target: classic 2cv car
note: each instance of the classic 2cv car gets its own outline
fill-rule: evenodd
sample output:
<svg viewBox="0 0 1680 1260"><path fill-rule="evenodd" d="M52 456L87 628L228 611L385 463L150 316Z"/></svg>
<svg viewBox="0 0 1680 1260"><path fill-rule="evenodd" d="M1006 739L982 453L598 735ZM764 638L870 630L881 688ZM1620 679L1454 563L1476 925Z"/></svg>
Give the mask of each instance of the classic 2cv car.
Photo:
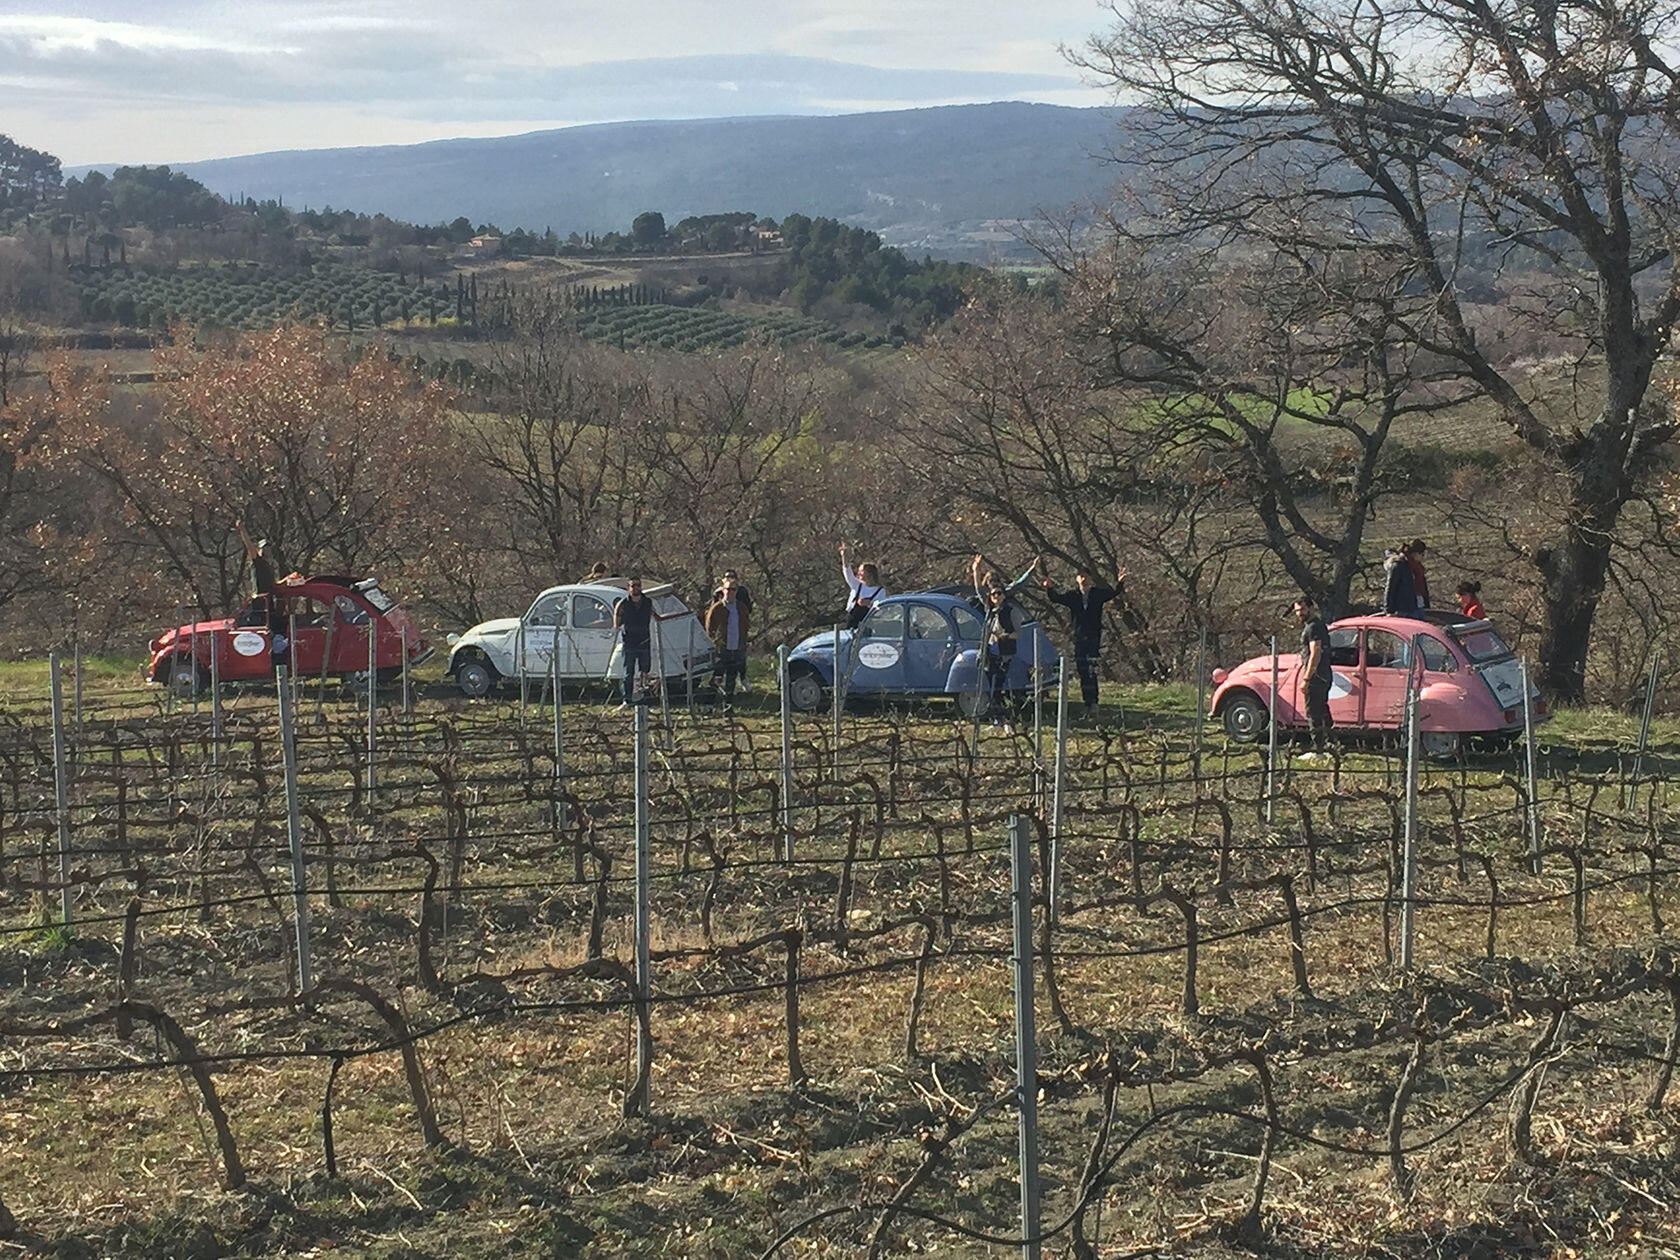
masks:
<svg viewBox="0 0 1680 1260"><path fill-rule="evenodd" d="M151 640L148 679L186 694L209 686L213 675L225 684L270 680L275 666L275 634L293 636L279 658L302 676L334 675L342 679L367 673L370 639L373 635L375 670L382 681L400 673L405 648L411 668L427 660L432 650L408 614L370 578L359 580L344 576L304 577L294 574L278 582L270 595L255 595L232 616L181 625Z"/></svg>
<svg viewBox="0 0 1680 1260"><path fill-rule="evenodd" d="M1487 620L1470 621L1447 613L1428 613L1416 618L1376 615L1344 618L1330 625L1331 713L1337 731L1395 732L1403 725L1408 673L1416 668L1420 685L1419 731L1424 752L1433 757L1452 757L1468 740L1492 746L1507 745L1523 733L1523 670L1512 651ZM1271 696L1273 657L1262 654L1228 670L1214 670L1210 715L1220 719L1229 738L1250 743L1266 735ZM1293 651L1284 653L1279 645L1276 710L1280 730L1308 728L1301 695L1299 658ZM1535 722L1549 720L1549 709L1530 685L1531 714Z"/></svg>
<svg viewBox="0 0 1680 1260"><path fill-rule="evenodd" d="M447 673L465 696L479 699L501 684L517 683L521 675L539 682L551 677L557 660L560 679L593 682L615 679L621 674L621 654L612 617L618 602L626 597L625 579L613 577L597 582L560 585L543 590L524 615L481 622L452 640ZM653 673L667 683L709 675L712 667L713 646L700 623L668 584L644 583L644 595L653 601Z"/></svg>
<svg viewBox="0 0 1680 1260"><path fill-rule="evenodd" d="M977 653L984 630L984 618L965 599L946 590L888 596L879 601L855 631L841 629L839 643L847 697L882 698L897 696L950 697L967 717L984 710L986 699L976 672ZM789 704L803 712L817 711L825 704L835 677L835 635L832 631L813 634L794 647L788 656ZM1039 686L1055 682L1061 658L1036 620L1022 623L1020 641L1005 684L1012 693L1031 688L1035 638L1038 644Z"/></svg>

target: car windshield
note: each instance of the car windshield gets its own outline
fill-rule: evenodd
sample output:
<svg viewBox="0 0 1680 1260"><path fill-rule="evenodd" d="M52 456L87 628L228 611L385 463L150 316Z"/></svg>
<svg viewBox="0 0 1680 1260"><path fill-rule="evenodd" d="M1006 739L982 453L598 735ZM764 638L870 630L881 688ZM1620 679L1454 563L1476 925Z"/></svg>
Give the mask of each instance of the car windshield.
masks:
<svg viewBox="0 0 1680 1260"><path fill-rule="evenodd" d="M950 608L957 627L959 638L964 641L978 642L982 636L982 619L966 604L955 604Z"/></svg>
<svg viewBox="0 0 1680 1260"><path fill-rule="evenodd" d="M1462 631L1449 627L1449 632L1459 643L1472 663L1482 663L1511 655L1512 651L1499 634L1490 627L1483 626Z"/></svg>
<svg viewBox="0 0 1680 1260"><path fill-rule="evenodd" d="M354 588L379 614L389 614L397 605L382 590L374 579L369 579L357 584Z"/></svg>
<svg viewBox="0 0 1680 1260"><path fill-rule="evenodd" d="M685 614L688 610L681 598L674 594L666 594L655 598L654 603L654 615L661 619L667 619Z"/></svg>

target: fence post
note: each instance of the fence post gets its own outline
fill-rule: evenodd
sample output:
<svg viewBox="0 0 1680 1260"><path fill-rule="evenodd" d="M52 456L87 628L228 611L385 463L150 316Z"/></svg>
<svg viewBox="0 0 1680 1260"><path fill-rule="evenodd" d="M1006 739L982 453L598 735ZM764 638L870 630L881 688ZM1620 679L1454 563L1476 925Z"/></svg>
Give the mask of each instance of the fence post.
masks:
<svg viewBox="0 0 1680 1260"><path fill-rule="evenodd" d="M1542 843L1535 762L1535 731L1533 719L1529 665L1526 656L1522 659L1521 676L1525 753L1525 774L1527 801L1527 823L1531 870L1536 875L1541 874L1543 868Z"/></svg>
<svg viewBox="0 0 1680 1260"><path fill-rule="evenodd" d="M558 624L555 631L556 648L551 656L551 668L553 695L553 741L556 788L563 786L565 778L564 755L563 698L558 643Z"/></svg>
<svg viewBox="0 0 1680 1260"><path fill-rule="evenodd" d="M198 633L196 619L189 628L189 652L192 668L192 684L191 688L192 710L195 718L199 711L200 699L200 690L197 671L198 667L197 650Z"/></svg>
<svg viewBox="0 0 1680 1260"><path fill-rule="evenodd" d="M1415 916L1418 877L1416 844L1418 777L1420 754L1420 694L1415 667L1409 665L1405 692L1405 724L1406 754L1404 788L1400 967L1408 971L1414 966ZM1414 654L1420 655L1414 641Z"/></svg>
<svg viewBox="0 0 1680 1260"><path fill-rule="evenodd" d="M368 619L367 698L366 728L367 732L367 761L366 782L370 808L377 785L377 621L371 614Z"/></svg>
<svg viewBox="0 0 1680 1260"><path fill-rule="evenodd" d="M846 673L841 661L842 624L836 623L833 628L833 646L834 676L832 688L832 699L833 753L831 761L831 780L838 782L840 775L840 752L845 695Z"/></svg>
<svg viewBox="0 0 1680 1260"><path fill-rule="evenodd" d="M409 656L407 641L406 627L402 627L399 632L399 645L401 657L401 712L406 717L411 713L410 692Z"/></svg>
<svg viewBox="0 0 1680 1260"><path fill-rule="evenodd" d="M696 621L692 613L686 617L687 651L684 662L685 682L685 695L687 715L692 726L696 721L694 701L695 681L694 659L695 655L695 629Z"/></svg>
<svg viewBox="0 0 1680 1260"><path fill-rule="evenodd" d="M176 609L175 631L176 635L166 667L165 682L165 716L172 716L174 711L176 683L176 662L179 646L179 630L184 621L184 606L178 602Z"/></svg>
<svg viewBox="0 0 1680 1260"><path fill-rule="evenodd" d="M517 638L516 649L517 654L516 665L519 676L519 712L520 724L522 728L527 724L528 682L527 635L525 619L521 617Z"/></svg>
<svg viewBox="0 0 1680 1260"><path fill-rule="evenodd" d="M298 793L298 776L291 689L288 669L282 664L277 671L278 715L281 729L289 843L291 856L299 994L307 993L312 986L309 947L309 922L307 879Z"/></svg>
<svg viewBox="0 0 1680 1260"><path fill-rule="evenodd" d="M1624 791L1623 809L1628 810L1637 805L1643 757L1647 749L1656 689L1658 684L1661 654L1660 649L1654 652L1647 680L1639 737L1633 762L1631 781ZM80 663L78 658L78 688L80 675Z"/></svg>
<svg viewBox="0 0 1680 1260"><path fill-rule="evenodd" d="M663 634L661 620L656 611L651 619L653 632L653 648L656 674L659 680L658 689L661 712L662 734L662 746L668 750L672 748L673 735L669 719L667 680L663 650Z"/></svg>
<svg viewBox="0 0 1680 1260"><path fill-rule="evenodd" d="M1033 772L1033 804L1039 815L1043 817L1045 802L1045 783L1043 749L1043 694L1041 676L1041 636L1035 622L1033 628L1033 641L1032 681L1034 702L1033 719L1033 743L1034 749Z"/></svg>
<svg viewBox="0 0 1680 1260"><path fill-rule="evenodd" d="M70 883L71 865L71 824L68 789L68 755L65 736L61 672L58 652L49 654L50 689L55 789L55 810L58 838L62 926L68 930L73 924L73 890Z"/></svg>
<svg viewBox="0 0 1680 1260"><path fill-rule="evenodd" d="M74 749L79 757L84 744L83 715L83 678L84 656L79 637L79 630L74 639L74 684L73 695Z"/></svg>
<svg viewBox="0 0 1680 1260"><path fill-rule="evenodd" d="M635 1084L625 1102L626 1116L647 1115L650 1102L650 1083L653 1048L651 1033L650 985L651 981L649 888L649 850L650 840L648 786L648 705L644 702L634 705L635 757L634 766L635 820L635 906L634 916L637 1038L637 1068Z"/></svg>
<svg viewBox="0 0 1680 1260"><path fill-rule="evenodd" d="M1265 805L1265 821L1268 826L1273 825L1275 806L1275 774L1278 742L1277 701L1279 682L1279 661L1276 635L1270 638L1271 680L1268 702L1268 741L1265 783L1266 800Z"/></svg>
<svg viewBox="0 0 1680 1260"><path fill-rule="evenodd" d="M1032 821L1027 815L1013 814L1010 819L1014 983L1022 1238L1021 1253L1023 1260L1039 1260L1041 1252L1037 1138L1037 1090L1031 895L1032 889Z"/></svg>
<svg viewBox="0 0 1680 1260"><path fill-rule="evenodd" d="M781 751L780 764L781 825L783 834L782 856L785 863L791 863L794 857L793 800L794 787L792 753L792 710L788 679L788 649L785 643L777 647L778 681L780 696Z"/></svg>
<svg viewBox="0 0 1680 1260"><path fill-rule="evenodd" d="M289 671L292 708L295 712L299 700L298 673L296 665L298 659L297 640L297 613L293 611L288 614L288 643L286 656L283 661L276 662L276 666L285 665Z"/></svg>
<svg viewBox="0 0 1680 1260"><path fill-rule="evenodd" d="M1061 896L1063 801L1067 729L1067 676L1064 668L1059 670L1056 716L1055 756L1053 778L1050 829L1051 838L1049 891L1047 912L1052 923L1058 922Z"/></svg>
<svg viewBox="0 0 1680 1260"><path fill-rule="evenodd" d="M212 769L219 770L219 755L222 732L222 714L219 671L220 639L213 631L209 637L210 653L211 703Z"/></svg>
<svg viewBox="0 0 1680 1260"><path fill-rule="evenodd" d="M1206 704L1206 680L1205 659L1207 632L1205 624L1199 628L1195 667L1196 681L1196 706L1192 728L1192 757L1193 779L1199 793L1201 778L1202 743Z"/></svg>

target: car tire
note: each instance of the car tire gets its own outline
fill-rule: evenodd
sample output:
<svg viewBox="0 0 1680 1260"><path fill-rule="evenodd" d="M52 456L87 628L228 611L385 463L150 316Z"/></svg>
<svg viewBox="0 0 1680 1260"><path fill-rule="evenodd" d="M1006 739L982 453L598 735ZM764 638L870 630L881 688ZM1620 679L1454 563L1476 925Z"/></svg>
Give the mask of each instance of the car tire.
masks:
<svg viewBox="0 0 1680 1260"><path fill-rule="evenodd" d="M819 712L823 707L826 689L820 676L813 670L807 668L791 673L787 684L790 704L795 710L805 713Z"/></svg>
<svg viewBox="0 0 1680 1260"><path fill-rule="evenodd" d="M968 720L985 715L989 708L989 699L984 693L972 690L965 690L955 694L956 705L961 715Z"/></svg>
<svg viewBox="0 0 1680 1260"><path fill-rule="evenodd" d="M1438 760L1449 760L1457 757L1463 742L1461 734L1457 732L1438 732L1422 731L1419 735L1421 749L1426 756Z"/></svg>
<svg viewBox="0 0 1680 1260"><path fill-rule="evenodd" d="M1265 735L1269 718L1268 710L1255 692L1243 690L1229 696L1221 708L1221 715L1226 736L1234 742L1244 744L1256 742Z"/></svg>
<svg viewBox="0 0 1680 1260"><path fill-rule="evenodd" d="M455 682L462 694L470 699L480 699L488 695L496 682L496 672L488 661L477 655L465 657L458 663L454 672Z"/></svg>
<svg viewBox="0 0 1680 1260"><path fill-rule="evenodd" d="M187 656L174 657L160 672L166 684L177 698L188 699L209 690L212 681L206 669Z"/></svg>

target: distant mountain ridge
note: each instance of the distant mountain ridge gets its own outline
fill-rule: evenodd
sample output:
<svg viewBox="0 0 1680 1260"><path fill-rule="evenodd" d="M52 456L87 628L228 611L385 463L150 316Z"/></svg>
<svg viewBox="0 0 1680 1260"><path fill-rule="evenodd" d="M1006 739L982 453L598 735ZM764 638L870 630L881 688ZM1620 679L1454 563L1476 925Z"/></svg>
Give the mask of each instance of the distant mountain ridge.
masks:
<svg viewBox="0 0 1680 1260"><path fill-rule="evenodd" d="M886 241L911 250L974 256L1010 243L1000 224L1103 195L1116 177L1101 155L1120 144L1125 111L1008 102L832 116L749 117L597 124L497 138L452 140L410 145L275 152L177 165L224 196L281 197L288 206L349 208L428 224L456 218L560 233L626 230L636 213L659 209L670 223L689 215L745 210L780 218L791 212L833 217L878 231Z"/></svg>

